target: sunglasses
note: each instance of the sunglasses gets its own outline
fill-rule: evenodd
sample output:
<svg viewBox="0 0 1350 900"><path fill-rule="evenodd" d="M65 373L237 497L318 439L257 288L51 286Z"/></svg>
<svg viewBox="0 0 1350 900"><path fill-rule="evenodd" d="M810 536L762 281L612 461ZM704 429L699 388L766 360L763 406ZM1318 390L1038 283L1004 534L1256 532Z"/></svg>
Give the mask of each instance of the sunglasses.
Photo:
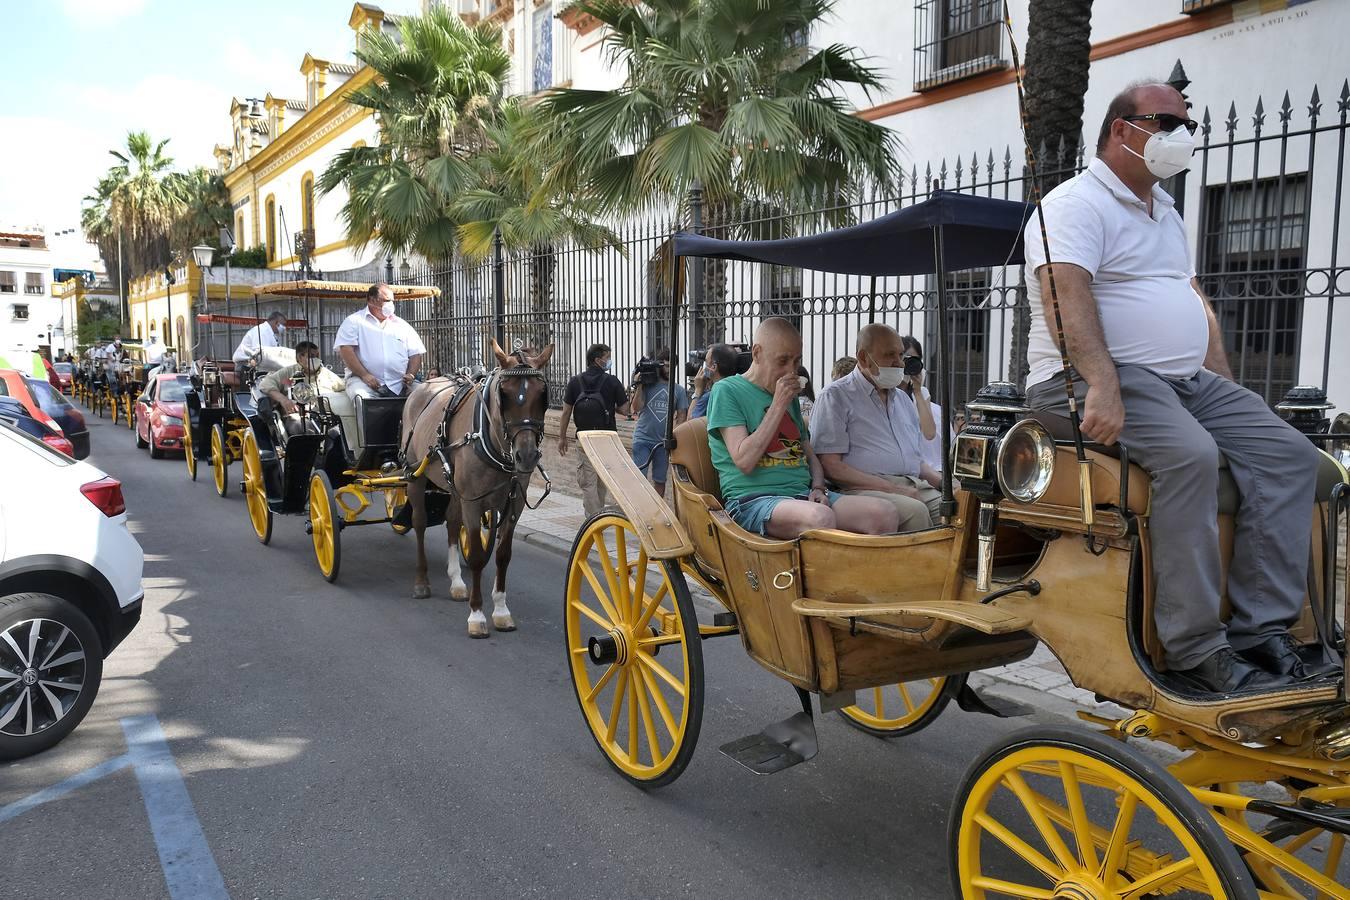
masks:
<svg viewBox="0 0 1350 900"><path fill-rule="evenodd" d="M1181 126L1185 126L1188 132L1194 135L1198 128L1198 123L1194 120L1167 113L1158 113L1154 114L1140 114L1119 117L1125 121L1157 121L1161 132L1170 132Z"/></svg>

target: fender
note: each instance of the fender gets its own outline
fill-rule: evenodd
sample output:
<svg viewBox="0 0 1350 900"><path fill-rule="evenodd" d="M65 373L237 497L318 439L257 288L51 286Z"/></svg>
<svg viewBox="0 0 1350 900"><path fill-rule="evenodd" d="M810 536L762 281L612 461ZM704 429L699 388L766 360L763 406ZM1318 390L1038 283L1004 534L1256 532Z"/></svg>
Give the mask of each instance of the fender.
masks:
<svg viewBox="0 0 1350 900"><path fill-rule="evenodd" d="M648 479L634 464L616 431L582 431L578 436L578 442L598 475L618 505L633 524L643 547L650 559L675 559L694 554L693 544L671 508L655 491Z"/></svg>
<svg viewBox="0 0 1350 900"><path fill-rule="evenodd" d="M0 594L27 591L53 593L75 604L89 617L102 638L105 657L134 629L141 615L142 601L141 595L124 607L120 605L115 592L105 576L95 568L84 561L55 554L36 554L17 558L0 563Z"/></svg>

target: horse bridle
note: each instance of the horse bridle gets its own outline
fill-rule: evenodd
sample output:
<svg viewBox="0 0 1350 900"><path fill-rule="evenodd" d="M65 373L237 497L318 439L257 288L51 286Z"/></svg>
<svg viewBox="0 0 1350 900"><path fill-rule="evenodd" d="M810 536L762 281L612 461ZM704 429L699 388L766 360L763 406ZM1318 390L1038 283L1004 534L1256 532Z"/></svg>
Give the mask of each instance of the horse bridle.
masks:
<svg viewBox="0 0 1350 900"><path fill-rule="evenodd" d="M516 400L516 407L525 407L529 381L536 378L544 381L544 408L548 407L548 392L545 372L529 364L521 350L515 352L517 364L509 368L499 368L489 375L480 391L475 416L475 428L480 449L488 461L503 472L517 474L509 458L510 449L521 432L528 431L533 432L536 448L543 442L545 420L528 418L507 422L504 409L499 409L501 424L500 434L501 450L494 446L490 409L490 399L500 392L498 386L502 378L521 378Z"/></svg>

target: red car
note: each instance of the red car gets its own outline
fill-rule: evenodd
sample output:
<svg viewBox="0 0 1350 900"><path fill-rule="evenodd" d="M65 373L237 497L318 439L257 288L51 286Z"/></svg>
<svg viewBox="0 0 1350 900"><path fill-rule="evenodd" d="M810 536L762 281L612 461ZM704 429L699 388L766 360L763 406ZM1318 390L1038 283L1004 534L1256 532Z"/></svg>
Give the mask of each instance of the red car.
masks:
<svg viewBox="0 0 1350 900"><path fill-rule="evenodd" d="M74 368L73 364L68 362L57 362L52 364L56 376L59 382L58 389L63 393L68 395L72 392Z"/></svg>
<svg viewBox="0 0 1350 900"><path fill-rule="evenodd" d="M163 458L165 450L182 450L185 391L191 388L189 375L167 373L154 376L136 401L134 414L135 422L136 444L138 448L149 447L151 457L155 459Z"/></svg>
<svg viewBox="0 0 1350 900"><path fill-rule="evenodd" d="M85 459L90 453L89 433L82 414L69 403L60 393L45 382L27 377L21 372L10 369L0 369L0 396L8 396L20 402L31 417L39 422L55 437L60 437L71 445L71 454L77 459ZM60 441L47 441L60 448Z"/></svg>

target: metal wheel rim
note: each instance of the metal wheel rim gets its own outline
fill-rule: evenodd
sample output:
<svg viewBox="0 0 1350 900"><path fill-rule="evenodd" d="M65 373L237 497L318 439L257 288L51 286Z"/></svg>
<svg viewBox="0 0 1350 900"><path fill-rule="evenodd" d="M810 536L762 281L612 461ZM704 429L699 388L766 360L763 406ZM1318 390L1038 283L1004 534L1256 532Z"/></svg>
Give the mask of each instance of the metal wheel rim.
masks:
<svg viewBox="0 0 1350 900"><path fill-rule="evenodd" d="M246 501L252 526L260 541L266 542L270 535L270 521L271 511L268 505L261 468L260 457L255 436L251 430L245 433L243 445L243 464Z"/></svg>
<svg viewBox="0 0 1350 900"><path fill-rule="evenodd" d="M1202 896L1227 897L1224 882L1197 839L1174 812L1147 785L1110 762L1069 746L1027 746L998 758L982 772L962 802L957 854L963 896L977 900L989 897L1038 897L1129 898L1154 896L1179 890L1200 891ZM983 873L981 836L1003 846L1037 872L1044 882L1008 881ZM1167 830L1185 855L1167 856L1148 849L1135 829L1141 811L1151 813L1157 825ZM989 803L996 795L1013 804L1018 815L1013 825L1031 824L1019 834L989 811ZM1097 804L1109 808L1108 815L1094 819L1084 799L1087 787L1115 795L1115 803ZM1028 776L1057 780L1064 803L1035 789L1045 781L1028 782Z"/></svg>
<svg viewBox="0 0 1350 900"><path fill-rule="evenodd" d="M221 431L217 428L213 428L211 436L211 456L214 484L219 495L224 496L226 490L227 473L225 457L225 450L221 437Z"/></svg>
<svg viewBox="0 0 1350 900"><path fill-rule="evenodd" d="M942 694L948 680L945 676L878 687L858 692L860 703L839 710L844 716L875 731L898 731L911 725L920 719L942 700ZM916 685L927 685L931 691L926 695L915 701ZM900 705L887 705L887 690L899 697ZM895 716L886 713L902 709L901 715Z"/></svg>
<svg viewBox="0 0 1350 900"><path fill-rule="evenodd" d="M45 617L21 620L0 633L0 734L12 737L29 737L53 727L66 716L82 694L86 675L85 650L75 633L62 623Z"/></svg>
<svg viewBox="0 0 1350 900"><path fill-rule="evenodd" d="M621 517L609 516L596 520L578 541L569 570L565 624L569 661L576 694L592 734L612 764L637 781L655 780L671 769L686 739L692 708L690 644L679 615L668 568L647 558L630 523ZM616 631L634 652L602 669L590 661L589 637ZM613 532L616 548L612 558L602 540L605 532ZM597 541L605 552L595 554L601 570L598 575L591 564ZM646 573L641 597L636 596L637 573ZM647 631L654 619L664 623L661 635ZM628 725L621 735L618 725L626 708ZM673 662L679 662L679 676L669 670ZM670 697L676 697L680 708L671 710ZM655 649L663 650L660 663L655 658ZM623 597L616 605L614 594ZM587 603L585 586L592 600ZM641 751L648 750L645 762Z"/></svg>
<svg viewBox="0 0 1350 900"><path fill-rule="evenodd" d="M317 562L322 573L326 578L332 574L336 550L336 527L329 492L321 477L316 474L311 478L309 504L311 534Z"/></svg>

